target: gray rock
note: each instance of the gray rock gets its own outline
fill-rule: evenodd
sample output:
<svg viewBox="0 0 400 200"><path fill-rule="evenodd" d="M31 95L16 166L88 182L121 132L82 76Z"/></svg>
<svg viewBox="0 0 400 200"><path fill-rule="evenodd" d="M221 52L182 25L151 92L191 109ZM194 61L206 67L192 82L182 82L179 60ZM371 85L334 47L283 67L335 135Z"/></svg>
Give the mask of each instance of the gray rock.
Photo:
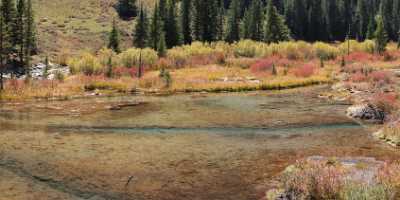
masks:
<svg viewBox="0 0 400 200"><path fill-rule="evenodd" d="M352 118L368 122L375 123L383 123L386 117L386 113L382 110L375 106L371 104L367 103L368 104L364 104L352 106L347 109L347 115Z"/></svg>

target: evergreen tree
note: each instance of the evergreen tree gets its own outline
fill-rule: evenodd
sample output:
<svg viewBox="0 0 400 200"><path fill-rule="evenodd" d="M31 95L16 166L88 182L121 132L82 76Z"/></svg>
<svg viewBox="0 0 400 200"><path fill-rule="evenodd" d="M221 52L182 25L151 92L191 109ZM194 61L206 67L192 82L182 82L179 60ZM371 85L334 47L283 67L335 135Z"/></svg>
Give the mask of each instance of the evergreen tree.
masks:
<svg viewBox="0 0 400 200"><path fill-rule="evenodd" d="M191 21L191 20L192 0L182 0L181 7L181 16L180 14L181 20L181 25L182 29L183 39L184 44L189 44L192 42Z"/></svg>
<svg viewBox="0 0 400 200"><path fill-rule="evenodd" d="M164 57L166 54L166 46L165 37L165 33L162 32L160 36L160 37L157 48L158 56L160 57Z"/></svg>
<svg viewBox="0 0 400 200"><path fill-rule="evenodd" d="M19 46L18 53L20 63L23 63L24 59L24 52L25 54L24 45L24 28L26 18L25 13L26 15L25 8L26 10L25 4L25 0L18 0L17 7L17 14L15 22L16 26L16 45Z"/></svg>
<svg viewBox="0 0 400 200"><path fill-rule="evenodd" d="M158 45L160 38L162 30L163 32L162 27L163 27L162 20L159 14L160 13L159 10L158 4L156 3L154 8L153 15L151 19L150 32L150 39L149 43L150 47L156 50L157 50Z"/></svg>
<svg viewBox="0 0 400 200"><path fill-rule="evenodd" d="M165 33L165 39L167 48L171 48L173 47L181 44L181 38L180 31L177 20L176 11L176 5L175 0L169 0L168 3L168 7L167 18L165 22L166 26Z"/></svg>
<svg viewBox="0 0 400 200"><path fill-rule="evenodd" d="M308 31L306 39L310 41L314 41L318 40L319 41L327 40L326 25L324 17L322 17L324 13L322 7L321 0L313 0L310 8L308 12Z"/></svg>
<svg viewBox="0 0 400 200"><path fill-rule="evenodd" d="M388 39L393 39L393 41L396 37L398 35L393 32L395 31L392 31L392 5L390 2L390 0L381 0L381 3L379 9L379 14L381 15L383 23L384 23L384 27L386 31Z"/></svg>
<svg viewBox="0 0 400 200"><path fill-rule="evenodd" d="M251 39L251 32L252 30L250 28L251 24L252 16L253 11L252 8L248 8L250 9L246 9L244 16L241 22L241 38L247 39Z"/></svg>
<svg viewBox="0 0 400 200"><path fill-rule="evenodd" d="M224 5L223 0L221 0L219 1L218 10L216 26L216 32L217 30L216 36L217 40L224 40L225 36L224 34L225 34L224 26L225 24L225 9Z"/></svg>
<svg viewBox="0 0 400 200"><path fill-rule="evenodd" d="M398 49L400 49L400 29L398 32L397 48Z"/></svg>
<svg viewBox="0 0 400 200"><path fill-rule="evenodd" d="M367 30L366 37L368 39L373 39L374 37L376 26L376 22L373 16L371 16L369 22Z"/></svg>
<svg viewBox="0 0 400 200"><path fill-rule="evenodd" d="M124 19L129 19L137 16L137 11L136 0L119 0L118 7L118 12L121 18Z"/></svg>
<svg viewBox="0 0 400 200"><path fill-rule="evenodd" d="M0 92L4 90L4 82L3 78L5 69L5 58L7 54L6 52L6 48L5 43L6 45L6 39L5 24L3 15L0 15Z"/></svg>
<svg viewBox="0 0 400 200"><path fill-rule="evenodd" d="M202 41L203 40L202 35L203 37L203 29L202 29L204 21L202 16L203 10L202 5L203 7L203 5L202 1L195 0L193 3L192 14L192 20L191 24L192 34L194 40Z"/></svg>
<svg viewBox="0 0 400 200"><path fill-rule="evenodd" d="M393 18L392 23L392 29L393 31L397 31L400 30L400 0L393 0L393 5L392 10L393 8L392 15ZM396 35L397 37L397 34Z"/></svg>
<svg viewBox="0 0 400 200"><path fill-rule="evenodd" d="M29 78L30 74L30 70L31 66L30 59L31 61L31 55L37 51L36 38L36 34L34 18L34 14L32 8L32 2L31 0L27 0L26 16L25 31L25 59L28 76Z"/></svg>
<svg viewBox="0 0 400 200"><path fill-rule="evenodd" d="M0 10L4 20L4 27L6 33L10 36L6 38L10 41L7 41L11 43L14 45L16 44L16 36L19 34L16 34L16 26L15 22L16 14L16 9L14 0L2 0Z"/></svg>
<svg viewBox="0 0 400 200"><path fill-rule="evenodd" d="M270 1L267 6L267 13L266 20L265 35L264 40L268 43L276 43L280 41L290 40L290 35L289 30L285 23L283 18L278 12L276 8L272 3L272 1Z"/></svg>
<svg viewBox="0 0 400 200"><path fill-rule="evenodd" d="M232 0L228 14L227 29L226 41L231 43L235 41L238 41L240 38L239 31L240 33L240 5L239 0Z"/></svg>
<svg viewBox="0 0 400 200"><path fill-rule="evenodd" d="M253 0L250 9L250 15L249 30L250 28L249 34L249 38L256 41L261 41L263 38L263 30L264 14L262 2L259 0Z"/></svg>
<svg viewBox="0 0 400 200"><path fill-rule="evenodd" d="M122 52L120 50L120 40L119 31L116 24L116 20L114 18L112 25L112 29L109 35L109 39L108 48L112 49L114 52L118 53Z"/></svg>
<svg viewBox="0 0 400 200"><path fill-rule="evenodd" d="M375 44L376 52L380 54L381 54L385 51L388 40L387 33L385 29L383 19L381 15L377 15L376 19L377 27L377 28L375 32Z"/></svg>
<svg viewBox="0 0 400 200"><path fill-rule="evenodd" d="M365 4L365 0L358 0L356 14L357 24L358 30L357 35L359 40L363 40L366 38L366 34L368 30L369 20L368 10Z"/></svg>
<svg viewBox="0 0 400 200"><path fill-rule="evenodd" d="M148 20L146 12L142 5L141 4L140 11L136 24L135 28L134 35L133 43L135 47L141 48L145 48L148 44Z"/></svg>

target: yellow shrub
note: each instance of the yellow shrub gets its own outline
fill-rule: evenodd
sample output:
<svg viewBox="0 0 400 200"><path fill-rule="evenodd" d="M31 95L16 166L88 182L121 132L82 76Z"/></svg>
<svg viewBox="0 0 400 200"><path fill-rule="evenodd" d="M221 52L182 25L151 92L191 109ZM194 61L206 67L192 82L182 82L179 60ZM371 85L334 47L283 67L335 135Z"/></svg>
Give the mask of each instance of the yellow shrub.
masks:
<svg viewBox="0 0 400 200"><path fill-rule="evenodd" d="M231 45L233 50L234 55L237 57L247 57L251 58L256 57L262 57L267 55L268 53L268 46L266 43L258 42L251 40L241 40Z"/></svg>
<svg viewBox="0 0 400 200"><path fill-rule="evenodd" d="M96 57L89 53L83 53L77 58L70 59L68 64L69 64L70 69L73 74L79 73L81 72L87 75L92 75L101 73L103 68L102 68L100 63Z"/></svg>
<svg viewBox="0 0 400 200"><path fill-rule="evenodd" d="M330 59L334 59L339 55L340 51L335 47L329 44L321 42L317 42L313 44L313 47L315 52L315 56L319 57L317 58Z"/></svg>
<svg viewBox="0 0 400 200"><path fill-rule="evenodd" d="M129 68L139 65L140 57L140 53L141 55L141 60L143 65L153 65L158 59L158 57L157 52L152 49L148 48L142 49L142 50L135 48L131 48L119 54L119 58L122 65L123 66Z"/></svg>
<svg viewBox="0 0 400 200"><path fill-rule="evenodd" d="M360 52L373 53L375 48L375 44L374 43L372 40L366 40L363 42L359 42L355 40L350 40L342 42L339 47L341 53L345 55L348 51L349 46L350 48L350 53L353 52ZM349 44L350 42L350 46Z"/></svg>
<svg viewBox="0 0 400 200"><path fill-rule="evenodd" d="M110 57L111 58L112 64L112 66L116 66L118 64L119 60L114 51L110 49L106 48L101 48L97 54L97 57L100 63L103 68L108 67L109 61Z"/></svg>

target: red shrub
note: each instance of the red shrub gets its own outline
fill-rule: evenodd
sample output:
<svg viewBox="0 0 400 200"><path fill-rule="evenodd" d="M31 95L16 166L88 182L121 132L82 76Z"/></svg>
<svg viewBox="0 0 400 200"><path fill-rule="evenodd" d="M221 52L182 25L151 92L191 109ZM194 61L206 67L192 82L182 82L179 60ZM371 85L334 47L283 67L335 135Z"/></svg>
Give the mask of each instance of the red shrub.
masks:
<svg viewBox="0 0 400 200"><path fill-rule="evenodd" d="M293 70L294 75L298 77L308 77L312 76L315 72L316 67L312 64L305 64L302 66L298 67Z"/></svg>
<svg viewBox="0 0 400 200"><path fill-rule="evenodd" d="M351 75L349 80L352 82L358 83L362 82L366 82L368 79L368 77L364 74L360 72L356 72L358 73L355 73Z"/></svg>
<svg viewBox="0 0 400 200"><path fill-rule="evenodd" d="M251 72L255 73L262 72L272 72L272 68L275 63L275 60L270 58L265 58L267 59L262 59L251 65L250 68Z"/></svg>
<svg viewBox="0 0 400 200"><path fill-rule="evenodd" d="M345 57L345 61L348 62L366 62L378 60L380 59L380 56L364 52L354 52L347 55Z"/></svg>
<svg viewBox="0 0 400 200"><path fill-rule="evenodd" d="M377 93L372 97L371 102L379 108L385 112L390 113L395 109L398 107L397 99L397 95L394 93Z"/></svg>
<svg viewBox="0 0 400 200"><path fill-rule="evenodd" d="M137 77L137 73L138 69L137 67L125 68L127 67L117 67L113 69L113 74L118 77L125 76L129 76L133 78ZM144 70L144 68L142 69ZM144 71L142 72L144 73Z"/></svg>
<svg viewBox="0 0 400 200"><path fill-rule="evenodd" d="M373 72L369 75L369 76L371 80L371 81L378 82L389 83L391 82L391 78L390 73L382 71L375 71Z"/></svg>

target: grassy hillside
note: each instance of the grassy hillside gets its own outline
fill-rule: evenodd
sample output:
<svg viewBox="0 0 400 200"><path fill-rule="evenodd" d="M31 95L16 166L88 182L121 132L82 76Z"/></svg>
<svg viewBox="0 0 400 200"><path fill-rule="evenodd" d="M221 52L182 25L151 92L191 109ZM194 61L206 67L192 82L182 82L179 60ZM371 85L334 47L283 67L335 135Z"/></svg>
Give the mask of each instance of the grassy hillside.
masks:
<svg viewBox="0 0 400 200"><path fill-rule="evenodd" d="M119 19L114 6L118 0L59 0L55 1L51 0L34 0L34 5L37 23L40 54L48 54L52 56L62 53L75 54L83 50L89 50L93 51L98 49L105 45L108 34L113 18L117 19L120 30L121 28L123 43L125 45L131 45L130 36L132 33L134 21L123 21ZM153 0L144 1L149 5L153 3Z"/></svg>

